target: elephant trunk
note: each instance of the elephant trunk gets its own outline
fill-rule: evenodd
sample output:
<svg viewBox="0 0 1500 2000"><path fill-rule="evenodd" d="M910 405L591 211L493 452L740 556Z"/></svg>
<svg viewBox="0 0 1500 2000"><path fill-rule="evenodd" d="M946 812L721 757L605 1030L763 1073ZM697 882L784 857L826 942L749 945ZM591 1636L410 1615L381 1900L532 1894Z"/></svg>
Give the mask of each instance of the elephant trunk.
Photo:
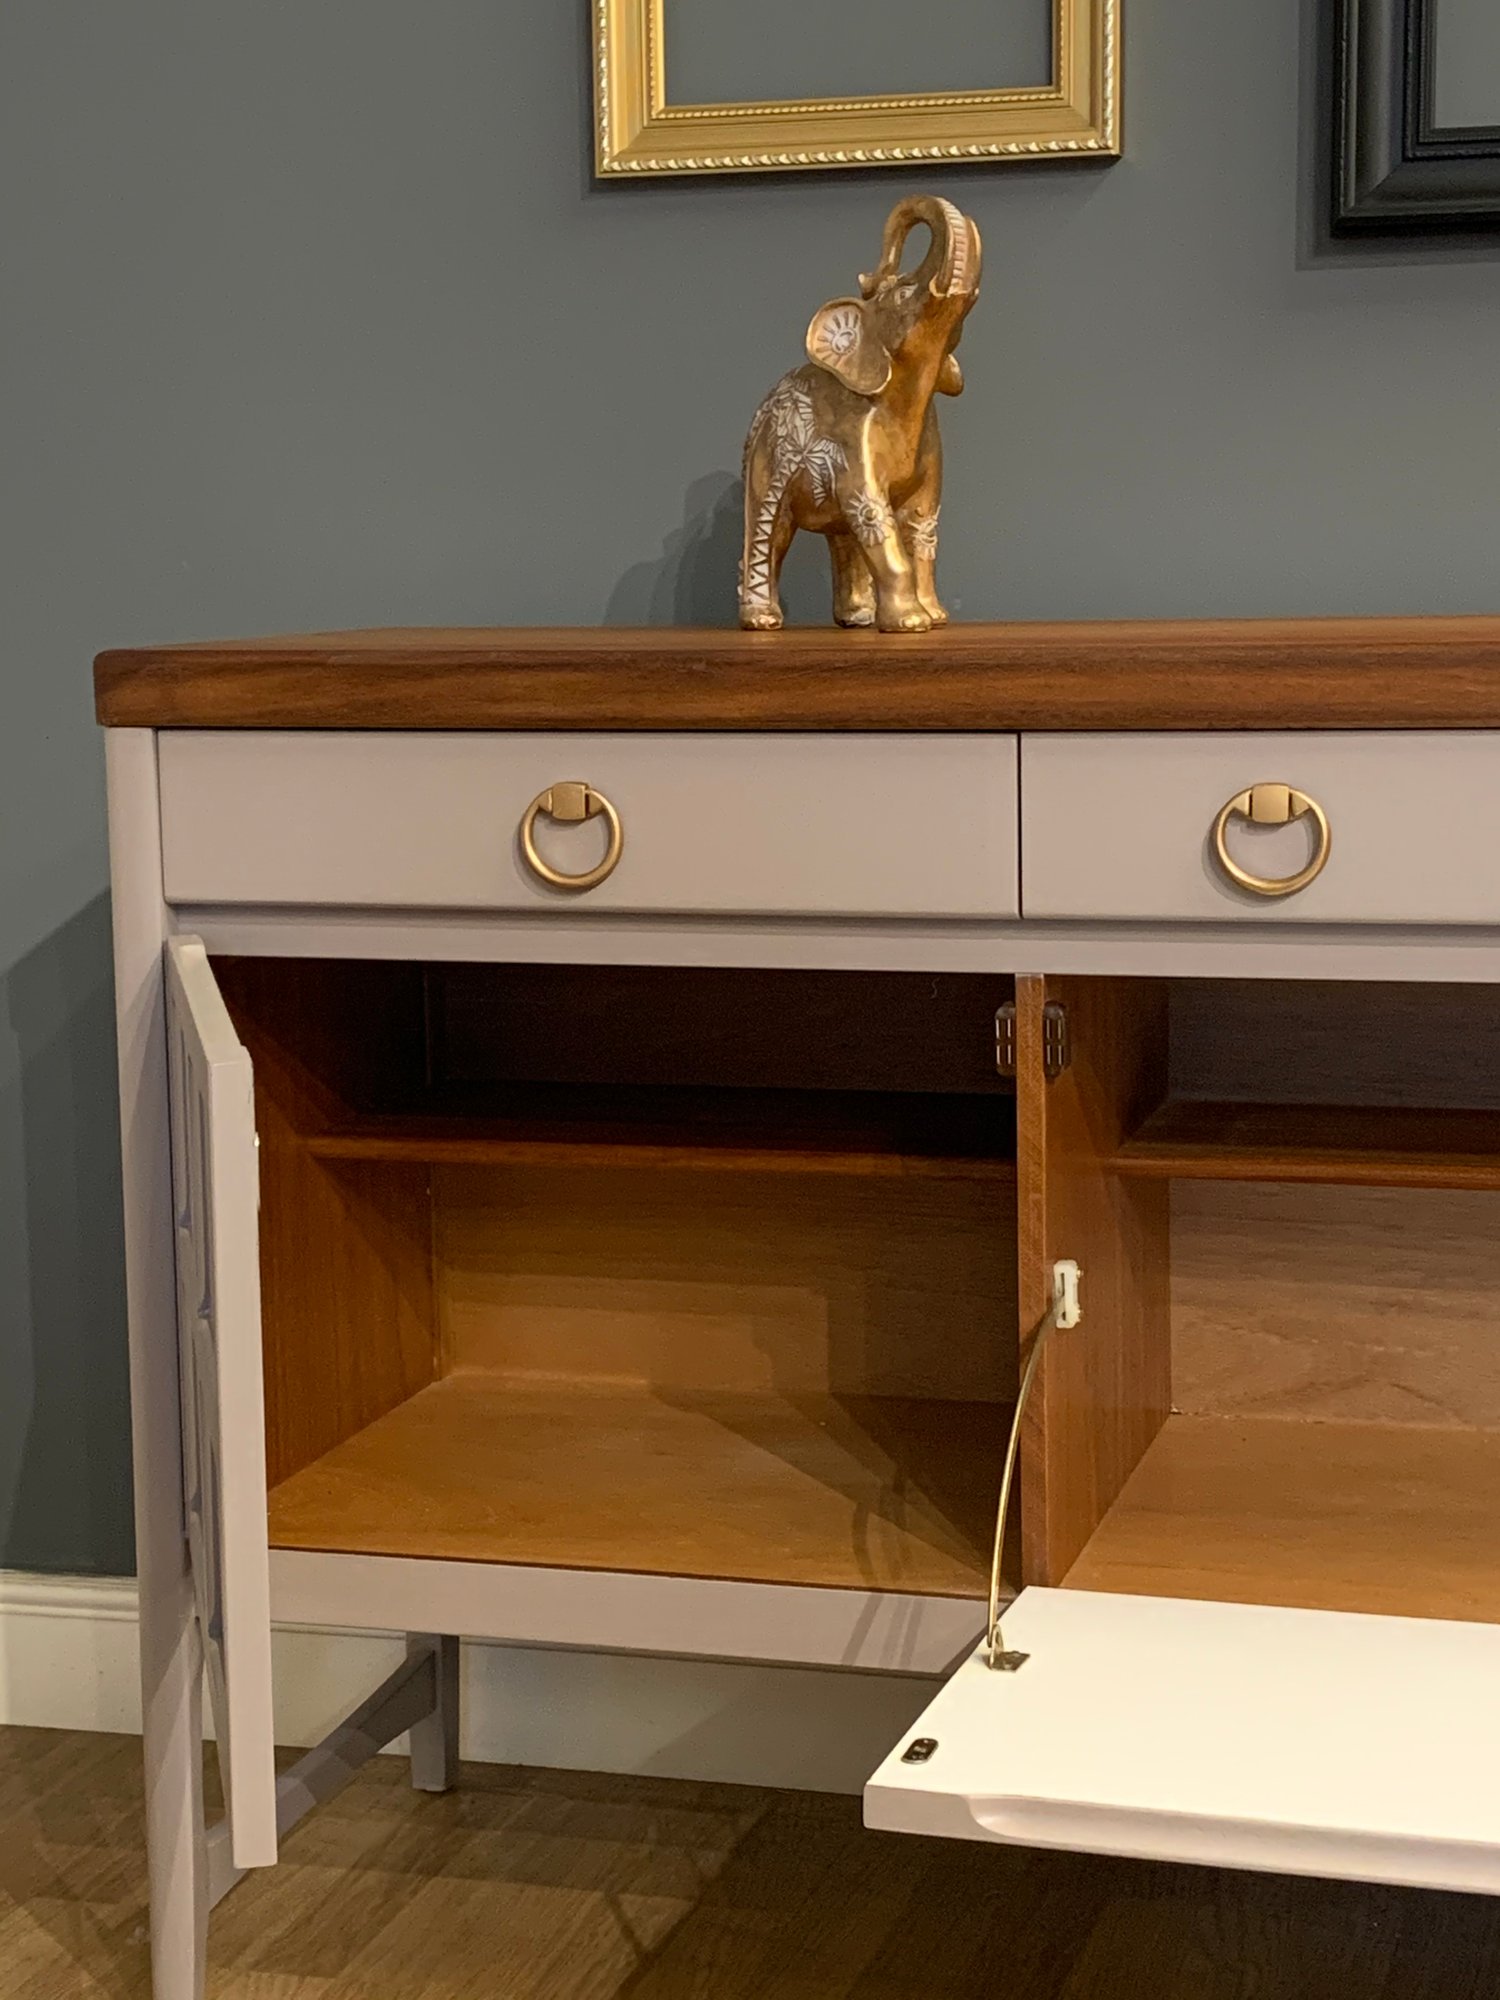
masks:
<svg viewBox="0 0 1500 2000"><path fill-rule="evenodd" d="M905 198L891 212L886 223L880 262L875 270L860 277L862 295L871 298L882 283L896 275L907 237L917 224L927 224L933 239L916 277L931 287L934 293L944 296L977 290L979 257L977 234L954 205L940 198L922 195Z"/></svg>

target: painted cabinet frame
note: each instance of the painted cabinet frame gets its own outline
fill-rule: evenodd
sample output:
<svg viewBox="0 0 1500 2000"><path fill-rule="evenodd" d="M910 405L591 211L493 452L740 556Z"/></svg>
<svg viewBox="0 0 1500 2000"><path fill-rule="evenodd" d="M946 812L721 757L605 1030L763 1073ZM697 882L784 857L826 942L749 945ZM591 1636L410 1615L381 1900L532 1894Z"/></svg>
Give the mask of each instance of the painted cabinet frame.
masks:
<svg viewBox="0 0 1500 2000"><path fill-rule="evenodd" d="M413 1782L421 1789L447 1789L457 1758L458 1645L452 1637L409 1634L406 1661L317 1746L278 1776L274 1763L256 1233L257 1177L250 1072L198 939L175 938L163 899L154 733L112 731L107 748L121 1104L146 1803L154 2000L203 2000L209 1910L252 1868L275 1862L279 1838L395 1737L410 1731ZM206 1821L202 1771L204 1683L209 1682L228 1814L212 1828Z"/></svg>
<svg viewBox="0 0 1500 2000"><path fill-rule="evenodd" d="M404 1665L332 1734L278 1779L270 1772L269 1601L262 1616L264 1538L235 1532L264 1501L250 1464L259 1337L254 1314L254 1131L248 1119L250 1068L215 990L203 940L177 935L178 924L201 923L208 948L340 954L441 955L461 939L474 957L575 956L610 948L645 963L689 963L706 948L694 921L601 931L573 922L522 935L481 919L457 928L449 915L172 911L164 904L156 738L148 729L113 729L108 736L143 1654L156 2000L201 2000L208 1909L251 1866L274 1859L277 1838L395 1735L411 1730L415 1782L437 1790L448 1784L456 1751L457 1639L466 1578L436 1574L460 1566L422 1563L431 1587ZM1187 1796L1171 1772L1120 1766L1093 1788L1076 1759L1034 1760L1024 1801L1003 1798L986 1762L1017 1696L1062 1747L1069 1708L1135 1619L1141 1659L1170 1642L1191 1666L1191 1644L1238 1656L1270 1695L1349 1667L1347 1614L1271 1614L1272 1635L1244 1607L1196 1606L1222 1616L1211 1627L1179 1605L1038 1590L1025 1593L1008 1632L1030 1642L1047 1670L1010 1685L970 1658L934 1706L930 1734L945 1756L912 1760L913 1743L899 1744L871 1786L871 1823L920 1831L1482 1888L1500 1888L1500 1832L1484 1823L1444 1832L1441 1797L1416 1800L1404 1825L1337 1817L1315 1799L1286 1819L1284 1840L1265 1837L1259 1794L1227 1766L1222 1789ZM1099 929L1020 921L822 933L763 923L711 947L720 963L912 963L1016 970L1028 1020L1048 990L1037 963L1089 977L1091 998L1108 1007L1107 974L1237 971L1248 961L1279 976L1339 973L1500 982L1500 942L1479 932L1426 955L1421 932L1275 935L1195 925ZM1443 1720L1477 1728L1500 1663L1500 1630L1380 1620L1368 1658L1409 1656L1425 1685L1444 1687ZM1092 1183L1071 1140L1058 1153L1071 1170L1054 1178L1043 1160L1039 1236L1048 1257L1071 1254L1089 1223ZM229 1635L230 1658L210 1679L229 1776L230 1820L205 1827L200 1771L205 1634L211 1650ZM1423 1732L1399 1689L1387 1700L1376 1667L1365 1691L1396 1740L1440 1770L1453 1745ZM224 1544L204 1550L203 1441L233 1494ZM234 1366L200 1369L198 1327L234 1291ZM1061 1468L1055 1518L1039 1517L1047 1570L1062 1567L1074 1540ZM1204 1724L1230 1735L1246 1716L1247 1684L1227 1676L1221 1706ZM1055 1131L1097 1129L1097 1106L1077 1117L1058 1099ZM178 1320L190 1326L188 1423L181 1398ZM226 1439L223 1394L232 1376L245 1436ZM1353 1782L1348 1757L1325 1765L1330 1793ZM384 1586L378 1576L352 1588L351 1617ZM1049 1393L1057 1397L1071 1363L1060 1350ZM644 1599L646 1579L617 1578L617 1591ZM560 1639L540 1611L529 1637ZM228 1319L212 1325L221 1350ZM1114 1081L1129 1090L1128 1061Z"/></svg>

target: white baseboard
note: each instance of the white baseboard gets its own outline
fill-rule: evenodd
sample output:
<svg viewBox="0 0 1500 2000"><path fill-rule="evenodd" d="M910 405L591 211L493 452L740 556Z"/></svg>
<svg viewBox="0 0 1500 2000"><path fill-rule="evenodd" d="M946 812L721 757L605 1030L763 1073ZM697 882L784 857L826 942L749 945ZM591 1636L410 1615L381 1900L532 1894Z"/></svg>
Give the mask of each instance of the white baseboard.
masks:
<svg viewBox="0 0 1500 2000"><path fill-rule="evenodd" d="M854 1792L930 1699L938 1683L919 1678L470 1644L464 1648L463 1756L480 1761ZM135 1586L130 1580L59 1577L0 1571L0 1724L130 1732L140 1729ZM291 1745L314 1743L400 1660L401 1642L365 1633L297 1628L274 1635L278 1738Z"/></svg>

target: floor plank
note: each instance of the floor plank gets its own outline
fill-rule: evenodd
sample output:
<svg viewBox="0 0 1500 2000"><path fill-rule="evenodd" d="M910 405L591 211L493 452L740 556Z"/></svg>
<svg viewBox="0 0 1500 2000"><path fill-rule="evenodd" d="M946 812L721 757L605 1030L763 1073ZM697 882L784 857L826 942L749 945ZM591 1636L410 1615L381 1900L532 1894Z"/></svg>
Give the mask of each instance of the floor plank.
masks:
<svg viewBox="0 0 1500 2000"><path fill-rule="evenodd" d="M214 1917L210 2000L775 2000L1159 2000L1489 2000L1500 1988L1500 1901L925 1841L863 1831L855 1800L712 1785L470 1766L450 1796L413 1795L399 1761L382 1759L289 1839L282 1867L246 1881ZM139 1746L135 1739L0 1729L0 1992L5 2000L149 2000L140 1843Z"/></svg>

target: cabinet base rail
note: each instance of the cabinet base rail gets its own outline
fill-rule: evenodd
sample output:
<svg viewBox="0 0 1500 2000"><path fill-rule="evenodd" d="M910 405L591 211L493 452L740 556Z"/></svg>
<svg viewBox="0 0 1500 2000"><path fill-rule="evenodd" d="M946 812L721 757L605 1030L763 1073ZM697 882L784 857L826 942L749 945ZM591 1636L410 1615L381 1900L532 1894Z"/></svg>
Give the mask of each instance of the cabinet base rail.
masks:
<svg viewBox="0 0 1500 2000"><path fill-rule="evenodd" d="M446 1790L456 1758L457 1639L414 1634L408 1638L408 1656L398 1668L321 1741L277 1778L277 1837L283 1838L307 1815L342 1791L368 1762L401 1734L431 1725L413 1745L413 1779L421 1790ZM228 1821L220 1819L207 1833L208 1902L214 1908L249 1872L232 1861Z"/></svg>

